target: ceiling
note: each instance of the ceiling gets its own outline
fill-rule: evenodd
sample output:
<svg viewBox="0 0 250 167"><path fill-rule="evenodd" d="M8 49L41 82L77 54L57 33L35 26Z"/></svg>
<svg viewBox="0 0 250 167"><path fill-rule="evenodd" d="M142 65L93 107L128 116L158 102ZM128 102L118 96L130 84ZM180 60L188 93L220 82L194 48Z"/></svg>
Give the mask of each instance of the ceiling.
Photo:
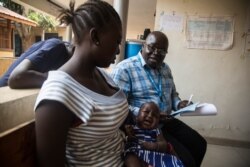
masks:
<svg viewBox="0 0 250 167"><path fill-rule="evenodd" d="M1 23L4 22L6 22L7 25L7 20L10 20L12 23L13 21L16 22L21 23L32 26L37 26L37 23L17 13L10 10L9 9L2 6L0 6L0 19Z"/></svg>
<svg viewBox="0 0 250 167"><path fill-rule="evenodd" d="M127 27L127 32L129 32L129 34L133 34L131 38L136 38L137 35L142 34L145 28L150 28L151 30L154 29L154 19L156 8L156 4L157 0L128 0L129 2L128 16ZM70 0L13 0L11 1L19 2L27 4L44 12L54 16L58 16L60 7L59 9L58 5L67 8L69 5ZM75 8L76 8L81 4L87 1L85 0L75 0ZM107 2L111 4L112 5L115 0L104 0Z"/></svg>
<svg viewBox="0 0 250 167"><path fill-rule="evenodd" d="M56 16L58 15L58 9L61 9L57 6L60 6L64 8L67 8L69 5L70 0L62 0L64 1L58 0L35 0L37 1L31 0L13 0L17 2L20 1L34 7L39 9L51 15ZM136 10L139 13L144 12L145 15L151 14L152 16L155 12L156 2L158 0L128 0L129 2L129 13L130 11L132 12ZM75 0L75 8L76 8L81 4L87 1L88 0ZM113 5L114 0L103 0L105 1L112 5ZM140 6L140 8L137 7Z"/></svg>

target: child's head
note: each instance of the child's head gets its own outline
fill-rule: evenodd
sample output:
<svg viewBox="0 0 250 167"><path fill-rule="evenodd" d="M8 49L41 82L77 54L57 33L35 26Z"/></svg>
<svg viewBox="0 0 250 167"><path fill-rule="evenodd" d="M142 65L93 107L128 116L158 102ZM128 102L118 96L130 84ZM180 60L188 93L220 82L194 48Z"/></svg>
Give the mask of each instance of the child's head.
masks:
<svg viewBox="0 0 250 167"><path fill-rule="evenodd" d="M137 121L137 125L139 128L146 129L152 129L157 128L160 118L160 110L158 106L153 102L146 102L148 103L144 103L140 108L139 113L136 120Z"/></svg>

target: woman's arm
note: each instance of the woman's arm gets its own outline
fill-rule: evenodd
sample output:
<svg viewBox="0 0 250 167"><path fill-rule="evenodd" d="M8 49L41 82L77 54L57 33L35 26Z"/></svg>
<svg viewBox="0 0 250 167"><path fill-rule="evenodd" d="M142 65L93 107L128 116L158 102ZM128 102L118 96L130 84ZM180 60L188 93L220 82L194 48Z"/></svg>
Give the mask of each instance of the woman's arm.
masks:
<svg viewBox="0 0 250 167"><path fill-rule="evenodd" d="M41 102L41 104L37 107L35 115L36 133L36 145L37 157L38 163L40 167L65 167L65 154L66 140L69 128L71 125L75 116L72 112L71 112L62 104L58 102L46 100Z"/></svg>

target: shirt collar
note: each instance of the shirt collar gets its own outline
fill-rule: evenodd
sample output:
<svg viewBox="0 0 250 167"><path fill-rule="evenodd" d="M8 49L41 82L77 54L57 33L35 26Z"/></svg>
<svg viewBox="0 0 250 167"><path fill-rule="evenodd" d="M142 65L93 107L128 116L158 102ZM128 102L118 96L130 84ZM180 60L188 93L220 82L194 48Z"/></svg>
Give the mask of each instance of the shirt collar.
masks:
<svg viewBox="0 0 250 167"><path fill-rule="evenodd" d="M139 51L138 56L139 56L139 60L143 67L147 66L147 65L141 53L141 51Z"/></svg>
<svg viewBox="0 0 250 167"><path fill-rule="evenodd" d="M146 63L141 53L141 49L138 54L140 63L141 63L143 67L151 68L146 64ZM164 61L159 69L160 70L165 66L165 62Z"/></svg>

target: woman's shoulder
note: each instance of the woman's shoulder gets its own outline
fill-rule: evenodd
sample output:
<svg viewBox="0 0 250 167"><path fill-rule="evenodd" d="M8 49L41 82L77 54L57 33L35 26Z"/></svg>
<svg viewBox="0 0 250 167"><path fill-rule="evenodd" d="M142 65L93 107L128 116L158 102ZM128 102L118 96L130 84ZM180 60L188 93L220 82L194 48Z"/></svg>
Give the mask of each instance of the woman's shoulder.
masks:
<svg viewBox="0 0 250 167"><path fill-rule="evenodd" d="M83 112L90 114L94 107L93 105L93 101L89 97L85 91L80 84L77 83L70 75L65 72L61 71L50 71L48 77L48 78L44 83L40 91L36 100L35 107L34 106L35 110L39 104L44 100L48 100L55 101L59 102L64 105L71 111L78 115ZM86 121L86 119L84 116L84 121Z"/></svg>
<svg viewBox="0 0 250 167"><path fill-rule="evenodd" d="M70 75L63 71L55 70L57 71L51 71L49 72L47 80L44 83L40 91L39 96L40 98L40 95L42 99L47 98L51 99L53 98L57 99L61 99L61 101L67 101L67 99L73 99L71 100L78 99L84 99L84 93L78 93L80 92L84 92L83 89L82 85L81 85L75 80Z"/></svg>

